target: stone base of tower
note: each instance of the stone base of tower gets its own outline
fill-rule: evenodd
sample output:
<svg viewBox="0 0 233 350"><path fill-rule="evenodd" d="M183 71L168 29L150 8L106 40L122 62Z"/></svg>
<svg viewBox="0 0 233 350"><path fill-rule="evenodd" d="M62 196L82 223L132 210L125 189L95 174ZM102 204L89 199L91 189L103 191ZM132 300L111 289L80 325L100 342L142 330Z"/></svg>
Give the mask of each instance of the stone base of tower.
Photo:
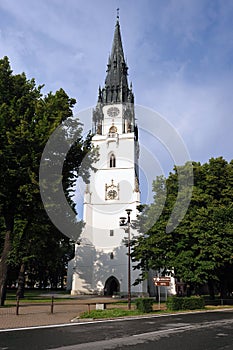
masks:
<svg viewBox="0 0 233 350"><path fill-rule="evenodd" d="M75 258L69 262L68 268L67 285L67 289L71 291L71 295L88 294L93 294L111 296L127 296L128 292L128 260L126 247L122 245L110 251L106 249L98 249L91 245L85 246L85 245L76 246ZM138 285L133 286L134 281L139 277L140 271L131 269L131 292L132 296L148 296L147 281L145 281Z"/></svg>

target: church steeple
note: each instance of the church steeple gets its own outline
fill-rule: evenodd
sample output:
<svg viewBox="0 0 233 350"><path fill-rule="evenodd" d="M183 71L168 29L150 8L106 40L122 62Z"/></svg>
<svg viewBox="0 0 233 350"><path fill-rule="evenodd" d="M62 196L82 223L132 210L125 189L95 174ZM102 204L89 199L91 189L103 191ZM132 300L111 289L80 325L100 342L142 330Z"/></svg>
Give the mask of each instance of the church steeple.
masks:
<svg viewBox="0 0 233 350"><path fill-rule="evenodd" d="M117 18L114 35L111 53L108 60L107 69L107 73L105 81L105 87L99 91L99 95L98 102L102 102L103 104L114 103L120 103L129 102L133 103L133 94L131 89L129 89L128 84L127 74L128 69L127 65L125 61L122 42L120 28L119 17L119 13L117 13Z"/></svg>
<svg viewBox="0 0 233 350"><path fill-rule="evenodd" d="M90 169L90 176L84 197L83 219L85 226L80 237L80 244L76 243L75 252L75 257L69 265L69 277L68 282L72 283L72 294L88 294L92 293L110 295L116 292L125 293L131 283L128 278L128 271L132 277L132 282L140 279L141 270L135 271L128 265L128 250L124 243L125 231L119 227L119 217L124 216L126 206L131 212L131 220L137 220L137 209L140 204L140 195L138 169L139 146L133 99L132 85L128 84L127 73L127 68L122 45L119 20L119 13L117 17L111 52L108 60L106 78L104 86L99 88L98 95L98 101L93 111L93 121L92 144L93 148L98 150L98 158L94 165L94 169ZM132 285L132 293L142 295L147 293L147 285L143 283L136 286ZM139 234L132 226L132 236Z"/></svg>

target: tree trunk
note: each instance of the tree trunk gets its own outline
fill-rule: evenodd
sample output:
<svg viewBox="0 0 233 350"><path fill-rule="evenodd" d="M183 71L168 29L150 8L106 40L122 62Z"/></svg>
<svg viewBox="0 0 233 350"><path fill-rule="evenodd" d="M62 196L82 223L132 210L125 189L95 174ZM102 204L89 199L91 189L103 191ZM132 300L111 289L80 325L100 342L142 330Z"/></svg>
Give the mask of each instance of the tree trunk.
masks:
<svg viewBox="0 0 233 350"><path fill-rule="evenodd" d="M24 298L25 279L25 264L23 263L21 263L20 269L18 277L18 286L16 296L21 299Z"/></svg>
<svg viewBox="0 0 233 350"><path fill-rule="evenodd" d="M8 265L7 259L11 249L11 233L13 233L9 230L8 230L5 235L4 245L1 258L0 261L0 305L3 306L6 298L6 285L7 281Z"/></svg>
<svg viewBox="0 0 233 350"><path fill-rule="evenodd" d="M209 294L211 299L212 300L216 299L215 298L214 283L213 280L209 280L208 283Z"/></svg>
<svg viewBox="0 0 233 350"><path fill-rule="evenodd" d="M63 272L61 275L61 290L64 290L64 278L65 276Z"/></svg>
<svg viewBox="0 0 233 350"><path fill-rule="evenodd" d="M224 279L225 275L224 277L220 279L220 298L222 299L226 299L227 297L227 283L225 277Z"/></svg>

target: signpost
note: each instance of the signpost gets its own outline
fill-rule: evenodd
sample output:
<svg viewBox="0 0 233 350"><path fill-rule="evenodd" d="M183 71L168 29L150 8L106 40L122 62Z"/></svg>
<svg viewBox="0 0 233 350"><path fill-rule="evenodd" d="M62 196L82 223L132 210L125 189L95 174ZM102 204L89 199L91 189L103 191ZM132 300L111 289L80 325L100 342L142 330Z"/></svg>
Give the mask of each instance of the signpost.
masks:
<svg viewBox="0 0 233 350"><path fill-rule="evenodd" d="M159 286L163 286L168 287L170 284L170 282L164 281L159 281L154 283L156 284L154 285Z"/></svg>
<svg viewBox="0 0 233 350"><path fill-rule="evenodd" d="M161 277L154 277L153 279L155 286L158 286L159 297L158 304L160 310L160 302L161 298L160 293L160 288L161 286L166 287L169 287L170 286L171 278L172 277L168 277L165 276ZM167 295L167 288L166 289L166 297Z"/></svg>
<svg viewBox="0 0 233 350"><path fill-rule="evenodd" d="M154 279L153 277L154 283L157 286L166 286L166 287L170 285L171 279L171 277L155 277Z"/></svg>

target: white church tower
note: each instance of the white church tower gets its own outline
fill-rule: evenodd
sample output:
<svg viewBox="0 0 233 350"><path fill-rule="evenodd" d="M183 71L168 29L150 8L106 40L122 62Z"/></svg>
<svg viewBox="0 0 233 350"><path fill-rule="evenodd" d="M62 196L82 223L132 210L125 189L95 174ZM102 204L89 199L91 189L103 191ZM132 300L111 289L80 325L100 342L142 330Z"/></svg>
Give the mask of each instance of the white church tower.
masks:
<svg viewBox="0 0 233 350"><path fill-rule="evenodd" d="M92 172L84 194L84 208L83 219L85 223L85 227L80 238L75 247L75 256L69 265L69 270L71 294L95 293L109 295L116 293L127 294L128 286L128 256L125 241L127 234L123 228L119 226L119 218L126 216L125 209L131 209L131 221L136 219L137 207L140 203L138 164L139 153L138 130L135 122L134 105L134 96L132 90L132 85L128 86L127 72L128 68L125 61L121 37L119 19L117 19L111 53L107 66L107 73L104 87L99 89L98 103L93 111L93 133L92 144L99 149L99 160L93 165L98 171ZM139 285L131 287L131 293L139 295L147 293L147 283L145 282ZM139 275L139 271L131 270L131 280L132 284ZM137 233L131 228L131 236Z"/></svg>

